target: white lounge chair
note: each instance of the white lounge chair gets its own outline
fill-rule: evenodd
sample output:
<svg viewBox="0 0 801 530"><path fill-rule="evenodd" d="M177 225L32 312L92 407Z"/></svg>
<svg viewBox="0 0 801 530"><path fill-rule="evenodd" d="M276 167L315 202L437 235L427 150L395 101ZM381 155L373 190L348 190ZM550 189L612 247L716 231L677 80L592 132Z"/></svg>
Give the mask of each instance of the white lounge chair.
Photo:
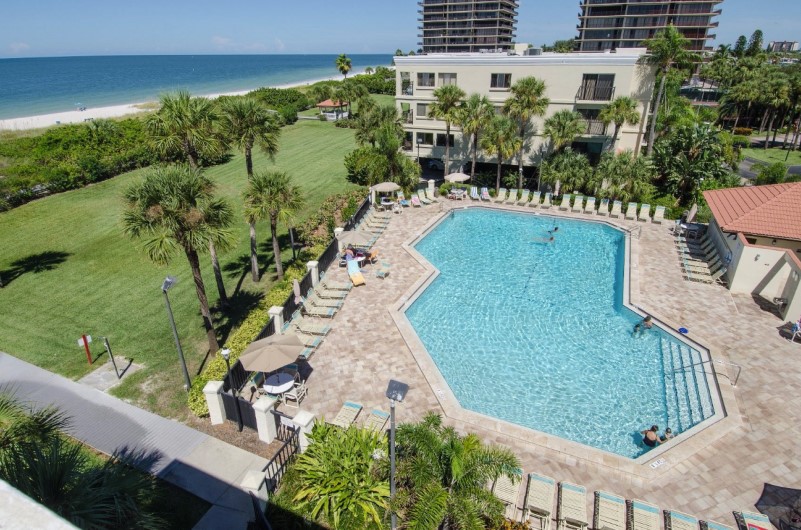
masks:
<svg viewBox="0 0 801 530"><path fill-rule="evenodd" d="M363 407L362 405L357 403L346 401L334 419L329 422L330 424L339 426L343 428L346 428L355 422Z"/></svg>
<svg viewBox="0 0 801 530"><path fill-rule="evenodd" d="M514 520L516 518L517 502L519 494L520 485L522 481L522 471L518 469L515 475L512 479L505 475L499 476L491 486L491 491L499 500L505 504L505 514L506 518Z"/></svg>
<svg viewBox="0 0 801 530"><path fill-rule="evenodd" d="M640 208L639 216L638 217L638 221L649 223L650 219L650 204L642 204Z"/></svg>
<svg viewBox="0 0 801 530"><path fill-rule="evenodd" d="M419 199L423 204L427 205L432 204L432 201L428 199L425 195L425 190L421 189L417 190L417 195Z"/></svg>
<svg viewBox="0 0 801 530"><path fill-rule="evenodd" d="M605 216L609 215L609 200L605 198L601 200L600 204L597 211L597 215L601 216Z"/></svg>
<svg viewBox="0 0 801 530"><path fill-rule="evenodd" d="M480 200L485 201L491 201L491 197L489 193L488 188L482 186L480 196Z"/></svg>
<svg viewBox="0 0 801 530"><path fill-rule="evenodd" d="M523 513L522 522L530 523L529 519L533 519L539 523L538 530L550 530L554 500L556 481L552 478L534 473L529 473L526 494L523 506Z"/></svg>
<svg viewBox="0 0 801 530"><path fill-rule="evenodd" d="M579 213L583 210L583 206L584 198L582 195L576 195L573 204L571 212Z"/></svg>
<svg viewBox="0 0 801 530"><path fill-rule="evenodd" d="M506 204L513 204L517 201L518 195L518 189L511 189L509 190L509 194L508 196L504 202Z"/></svg>
<svg viewBox="0 0 801 530"><path fill-rule="evenodd" d="M614 202L613 200L612 208L609 214L610 218L619 218L621 215L622 205L621 201L615 200Z"/></svg>
<svg viewBox="0 0 801 530"><path fill-rule="evenodd" d="M367 429L377 431L383 431L389 419L390 414L378 409L373 409L370 414L365 421L364 426Z"/></svg>
<svg viewBox="0 0 801 530"><path fill-rule="evenodd" d="M475 200L476 201L480 200L479 194L478 192L478 188L474 186L472 186L470 190L470 196L471 200Z"/></svg>
<svg viewBox="0 0 801 530"><path fill-rule="evenodd" d="M530 201L528 204L529 207L531 207L535 208L540 206L541 193L540 191L536 191L531 194L533 195L532 196Z"/></svg>
<svg viewBox="0 0 801 530"><path fill-rule="evenodd" d="M571 195L572 194L564 194L559 209L560 210L568 211L570 209Z"/></svg>
<svg viewBox="0 0 801 530"><path fill-rule="evenodd" d="M557 526L559 530L584 530L588 525L587 517L586 494L586 489L582 486L566 482L560 482L559 487L559 494L557 506Z"/></svg>
<svg viewBox="0 0 801 530"><path fill-rule="evenodd" d="M626 530L627 510L625 499L619 496L603 491L595 491L593 529L616 530Z"/></svg>
<svg viewBox="0 0 801 530"><path fill-rule="evenodd" d="M494 202L499 203L500 203L506 200L507 192L508 191L504 188L499 188L498 192L495 198Z"/></svg>
<svg viewBox="0 0 801 530"><path fill-rule="evenodd" d="M723 267L712 273L700 273L696 271L689 271L685 269L685 275L688 280L706 283L725 283L723 276L727 269Z"/></svg>
<svg viewBox="0 0 801 530"><path fill-rule="evenodd" d="M726 525L713 521L705 521L702 523L702 527L705 527L705 530L734 530L734 528L730 526Z"/></svg>
<svg viewBox="0 0 801 530"><path fill-rule="evenodd" d="M661 224L664 220L665 207L658 204L655 208L654 214L652 220L653 223Z"/></svg>
<svg viewBox="0 0 801 530"><path fill-rule="evenodd" d="M425 192L426 196L432 203L436 203L439 202L434 195L433 191L426 188Z"/></svg>
<svg viewBox="0 0 801 530"><path fill-rule="evenodd" d="M771 529L771 525L769 517L761 513L745 511L733 512L742 519L744 525L747 530L755 530L755 528Z"/></svg>
<svg viewBox="0 0 801 530"><path fill-rule="evenodd" d="M664 521L666 530L699 530L698 519L684 513L670 510L664 510Z"/></svg>
<svg viewBox="0 0 801 530"><path fill-rule="evenodd" d="M660 514L659 508L651 504L636 500L632 500L630 504L629 525L629 530L660 530L659 516Z"/></svg>
<svg viewBox="0 0 801 530"><path fill-rule="evenodd" d="M595 213L595 208L596 198L594 197L588 197L583 212L586 214L594 215Z"/></svg>
<svg viewBox="0 0 801 530"><path fill-rule="evenodd" d="M626 211L625 215L625 219L630 220L636 220L637 212L637 203L633 202L629 202Z"/></svg>
<svg viewBox="0 0 801 530"><path fill-rule="evenodd" d="M548 209L552 207L552 195L550 192L546 193L540 208L547 209Z"/></svg>
<svg viewBox="0 0 801 530"><path fill-rule="evenodd" d="M529 200L530 190L526 189L525 189L521 191L521 195L519 199L516 203L516 204L524 207Z"/></svg>

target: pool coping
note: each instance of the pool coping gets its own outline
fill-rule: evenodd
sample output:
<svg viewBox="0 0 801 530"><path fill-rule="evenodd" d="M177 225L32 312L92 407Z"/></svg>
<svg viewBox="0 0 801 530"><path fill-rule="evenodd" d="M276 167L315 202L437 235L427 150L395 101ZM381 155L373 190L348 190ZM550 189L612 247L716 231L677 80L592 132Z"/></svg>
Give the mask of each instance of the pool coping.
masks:
<svg viewBox="0 0 801 530"><path fill-rule="evenodd" d="M724 353L676 332L678 327L641 302L639 295L639 270L633 257L639 254L639 241L632 236L633 229L617 220L606 217L594 217L584 214L575 215L556 209L547 210L489 204L452 205L440 202L443 213L433 218L416 233L402 244L402 248L424 269L423 274L387 309L438 401L446 417L521 440L566 458L571 462L576 459L598 464L641 477L654 477L666 472L727 434L743 425L733 387L727 384L721 385L717 375L730 376L718 373L716 364L727 359ZM625 233L624 297L623 304L637 314L651 314L662 330L700 352L707 362L704 370L715 410L714 415L669 441L633 459L462 408L405 314L406 310L441 273L413 247L456 209L463 210L477 208L602 223Z"/></svg>

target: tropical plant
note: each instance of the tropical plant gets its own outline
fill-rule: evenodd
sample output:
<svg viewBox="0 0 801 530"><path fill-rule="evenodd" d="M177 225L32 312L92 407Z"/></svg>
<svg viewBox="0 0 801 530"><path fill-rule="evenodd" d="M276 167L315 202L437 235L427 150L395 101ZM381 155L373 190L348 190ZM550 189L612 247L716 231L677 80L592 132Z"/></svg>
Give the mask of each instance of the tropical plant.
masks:
<svg viewBox="0 0 801 530"><path fill-rule="evenodd" d="M652 194L654 189L653 182L656 173L650 159L646 157L636 157L632 150L627 150L617 154L609 152L603 154L599 163L587 184L588 191L598 197L613 200L620 200L621 202L640 201Z"/></svg>
<svg viewBox="0 0 801 530"><path fill-rule="evenodd" d="M390 124L396 128L398 134L402 134L402 129L401 120L396 108L390 105L373 106L371 109L363 111L362 103L359 107L359 115L356 121L356 126L355 139L359 145L364 145L368 144L372 147L375 147L380 129L386 124ZM369 97L365 100L373 101Z"/></svg>
<svg viewBox="0 0 801 530"><path fill-rule="evenodd" d="M550 102L548 98L544 96L546 89L545 82L534 77L523 77L514 83L510 89L511 95L504 103L504 112L518 123L519 127L520 143L518 155L518 188L522 188L523 168L523 153L527 139L527 129L532 117L544 115Z"/></svg>
<svg viewBox="0 0 801 530"><path fill-rule="evenodd" d="M637 125L640 119L640 115L637 111L637 104L635 100L628 96L619 96L602 108L599 114L599 118L605 125L614 124L614 130L610 150L614 150L619 138L619 131L622 125L626 124L631 125Z"/></svg>
<svg viewBox="0 0 801 530"><path fill-rule="evenodd" d="M583 117L578 112L567 109L563 109L546 119L544 123L543 134L550 139L552 152L558 152L570 145L577 136L585 132L586 126Z"/></svg>
<svg viewBox="0 0 801 530"><path fill-rule="evenodd" d="M502 166L504 160L509 158L519 151L520 145L520 140L516 125L511 119L505 116L495 115L489 123L484 134L480 139L479 145L482 150L495 156L497 161L496 187L496 193L500 190Z"/></svg>
<svg viewBox="0 0 801 530"><path fill-rule="evenodd" d="M748 56L752 56L757 55L763 52L763 32L757 28L752 34L749 40L745 53Z"/></svg>
<svg viewBox="0 0 801 530"><path fill-rule="evenodd" d="M253 174L244 193L245 209L245 215L248 222L252 224L259 220L269 219L270 225L273 251L278 281L283 278L284 273L280 253L280 247L277 234L278 221L286 223L291 220L294 215L302 209L305 203L301 189L297 186L293 185L289 176L285 172L273 171Z"/></svg>
<svg viewBox="0 0 801 530"><path fill-rule="evenodd" d="M168 264L177 250L183 251L191 269L210 351L215 352L219 349L200 266L199 254L213 242L226 247L231 238L229 229L233 216L232 209L225 200L215 197L213 183L202 172L186 167L171 166L150 170L143 181L129 187L125 192L126 209L123 215L123 231L132 239L144 239L144 249L151 260L159 264Z"/></svg>
<svg viewBox="0 0 801 530"><path fill-rule="evenodd" d="M443 426L441 416L430 412L420 423L400 425L397 435L397 467L396 480L398 485L397 510L403 528L414 529L432 529L437 528L469 530L497 526L503 519L504 506L485 486L503 475L513 478L519 470L519 460L507 449L483 444L476 434L459 435L454 428Z"/></svg>
<svg viewBox="0 0 801 530"><path fill-rule="evenodd" d="M347 78L348 73L352 70L352 62L350 58L345 54L341 54L335 59L335 64L338 71L342 74L344 78Z"/></svg>
<svg viewBox="0 0 801 530"><path fill-rule="evenodd" d="M591 176L592 172L592 168L588 159L584 154L573 150L569 147L555 154L543 161L540 167L540 179L541 183L551 184L554 188L558 182L563 190L576 191L584 188Z"/></svg>
<svg viewBox="0 0 801 530"><path fill-rule="evenodd" d="M38 442L43 443L55 436L69 425L69 421L64 413L53 407L34 409L24 406L21 401L14 396L11 389L5 386L0 388L0 456L18 444L29 442Z"/></svg>
<svg viewBox="0 0 801 530"><path fill-rule="evenodd" d="M313 99L316 104L331 98L333 93L333 89L331 85L326 83L316 83L310 87L308 93Z"/></svg>
<svg viewBox="0 0 801 530"><path fill-rule="evenodd" d="M673 67L683 70L689 67L697 58L696 54L689 51L690 41L686 38L671 24L663 30L659 31L655 37L647 42L648 52L647 63L656 67L661 75L659 87L653 108L652 119L650 127L647 153L649 157L652 153L654 146L656 121L659 107L663 97L666 79L669 72Z"/></svg>
<svg viewBox="0 0 801 530"><path fill-rule="evenodd" d="M439 120L445 121L446 127L445 144L444 175L450 174L450 137L451 123L458 122L459 116L459 109L463 100L466 95L464 91L456 85L444 85L434 90L433 96L437 99L429 106L429 117Z"/></svg>
<svg viewBox="0 0 801 530"><path fill-rule="evenodd" d="M472 160L471 175L474 178L476 174L477 153L479 144L479 138L482 131L488 126L495 114L495 110L488 97L477 93L473 93L462 104L457 118L457 122L461 128L464 135L471 137L471 156Z"/></svg>
<svg viewBox="0 0 801 530"><path fill-rule="evenodd" d="M777 162L770 164L757 164L753 169L757 170L756 184L759 185L784 183L788 173L788 168L783 162Z"/></svg>

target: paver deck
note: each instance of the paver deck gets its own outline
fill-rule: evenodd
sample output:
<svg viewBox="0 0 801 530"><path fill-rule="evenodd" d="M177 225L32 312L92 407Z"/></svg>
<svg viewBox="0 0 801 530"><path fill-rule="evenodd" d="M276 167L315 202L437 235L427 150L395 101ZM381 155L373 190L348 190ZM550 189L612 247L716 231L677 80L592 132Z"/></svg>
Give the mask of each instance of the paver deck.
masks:
<svg viewBox="0 0 801 530"><path fill-rule="evenodd" d="M633 241L631 260L631 301L675 328L688 327L692 338L710 348L715 358L740 364L744 369L736 388L730 387L726 378L719 375L721 390L732 411L724 435L706 436L705 431L682 443L692 447L689 456L674 457L667 451L664 464L654 470L647 466L633 474L615 458L595 460L565 451L562 443L533 435L527 438L490 420L485 427L448 415L445 421L463 431L476 432L487 442L505 445L518 455L525 472L533 471L586 486L589 491L601 489L654 503L664 509L681 510L703 519L732 523L732 510L753 510L765 482L801 488L801 460L794 458L801 421L801 361L801 345L788 342L777 331L783 324L775 315L760 309L748 296L732 295L722 286L686 282L682 277L669 226L614 219L620 227L641 227L639 238ZM424 226L447 209L470 204L442 200L441 204L405 209L403 214L395 216L376 244L385 260L391 262L391 274L382 281L368 271L366 286L354 288L332 322L333 330L310 360L309 394L300 407L318 415L332 417L346 400L361 402L367 411L373 408L389 409L384 393L388 379L392 377L411 385L405 401L397 407L398 422L415 421L429 411L445 413L439 402L446 394L432 387L391 316L391 310L401 302L411 286L425 276L425 270L402 245L420 233ZM514 210L585 219L586 215L510 206ZM346 281L344 270L334 271L334 279Z"/></svg>

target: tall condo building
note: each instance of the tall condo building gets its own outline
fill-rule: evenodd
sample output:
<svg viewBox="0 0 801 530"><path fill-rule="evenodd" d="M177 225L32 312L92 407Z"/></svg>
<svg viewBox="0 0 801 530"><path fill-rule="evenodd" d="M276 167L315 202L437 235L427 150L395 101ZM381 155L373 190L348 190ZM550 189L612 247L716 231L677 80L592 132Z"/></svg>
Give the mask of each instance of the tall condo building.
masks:
<svg viewBox="0 0 801 530"><path fill-rule="evenodd" d="M512 49L516 29L518 0L483 1L457 0L420 0L418 4L420 39L419 43L423 53L442 53L504 51Z"/></svg>
<svg viewBox="0 0 801 530"><path fill-rule="evenodd" d="M643 46L643 41L653 37L656 32L672 24L687 38L691 41L691 49L698 51L712 49L706 45L707 40L716 38L709 30L718 26L718 22L711 20L716 16L721 14L721 10L714 7L723 0L680 0L664 1L642 0L580 0L581 12L579 16L577 47L579 51L600 51Z"/></svg>

